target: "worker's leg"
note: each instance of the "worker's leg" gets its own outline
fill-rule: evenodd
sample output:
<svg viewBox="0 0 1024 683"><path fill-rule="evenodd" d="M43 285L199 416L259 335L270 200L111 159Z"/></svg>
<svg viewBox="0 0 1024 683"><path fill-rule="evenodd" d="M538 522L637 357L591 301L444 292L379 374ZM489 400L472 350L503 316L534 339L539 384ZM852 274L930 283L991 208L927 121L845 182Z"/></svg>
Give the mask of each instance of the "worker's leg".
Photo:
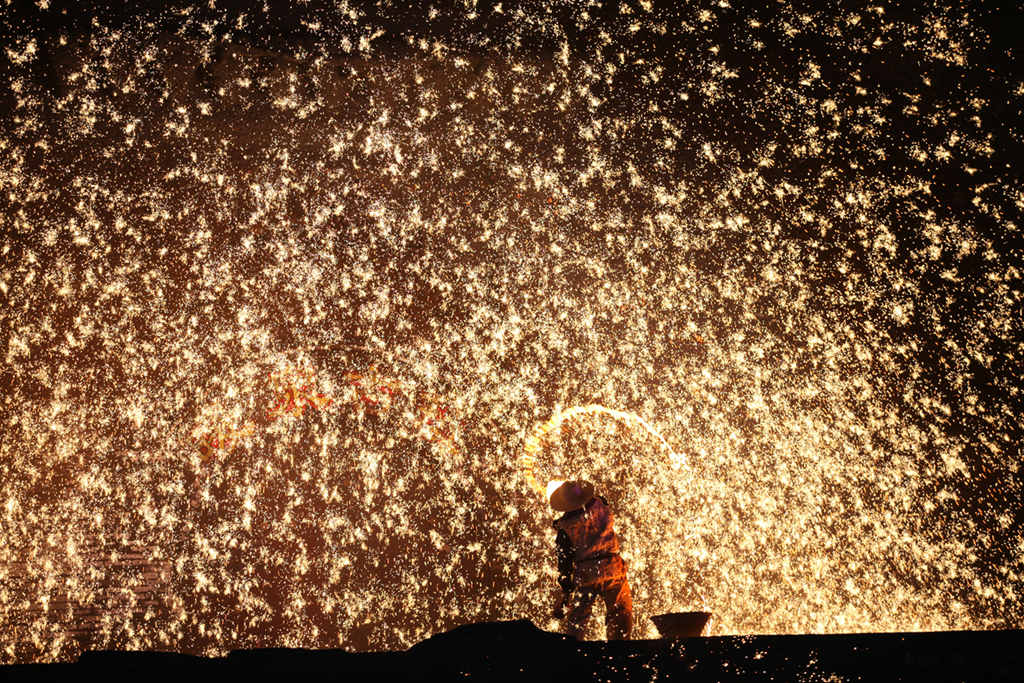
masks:
<svg viewBox="0 0 1024 683"><path fill-rule="evenodd" d="M606 632L608 640L630 640L633 624L633 614L631 594L628 582L624 575L621 580L610 584L603 594L606 606Z"/></svg>
<svg viewBox="0 0 1024 683"><path fill-rule="evenodd" d="M587 621L591 615L593 603L597 596L595 592L583 589L577 589L573 593L570 603L570 607L566 621L566 634L578 640L582 640Z"/></svg>

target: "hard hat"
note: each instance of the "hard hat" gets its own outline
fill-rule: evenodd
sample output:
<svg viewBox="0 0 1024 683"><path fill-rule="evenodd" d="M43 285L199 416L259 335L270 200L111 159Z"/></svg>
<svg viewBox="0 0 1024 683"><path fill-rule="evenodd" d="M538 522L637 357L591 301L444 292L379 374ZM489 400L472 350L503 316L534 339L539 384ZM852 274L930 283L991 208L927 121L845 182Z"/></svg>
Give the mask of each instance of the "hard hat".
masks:
<svg viewBox="0 0 1024 683"><path fill-rule="evenodd" d="M584 507L594 496L595 489L592 483L585 481L567 481L558 486L549 494L549 502L552 508L560 512L565 512Z"/></svg>

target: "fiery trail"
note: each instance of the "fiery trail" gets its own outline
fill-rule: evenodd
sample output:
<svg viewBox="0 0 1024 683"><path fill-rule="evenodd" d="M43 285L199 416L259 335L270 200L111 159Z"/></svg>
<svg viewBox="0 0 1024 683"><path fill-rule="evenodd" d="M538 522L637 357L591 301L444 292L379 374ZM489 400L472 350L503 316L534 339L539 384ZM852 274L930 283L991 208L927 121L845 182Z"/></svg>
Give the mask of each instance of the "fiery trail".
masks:
<svg viewBox="0 0 1024 683"><path fill-rule="evenodd" d="M544 500L547 490L537 482L534 473L534 465L542 450L542 441L546 435L558 428L565 421L583 416L600 414L609 416L624 423L638 426L657 439L667 451L675 468L685 464L685 457L671 449L668 443L658 431L643 418L635 414L606 407L601 405L592 404L583 406L575 406L564 409L545 422L537 424L524 443L523 452L520 462L523 475L530 487Z"/></svg>

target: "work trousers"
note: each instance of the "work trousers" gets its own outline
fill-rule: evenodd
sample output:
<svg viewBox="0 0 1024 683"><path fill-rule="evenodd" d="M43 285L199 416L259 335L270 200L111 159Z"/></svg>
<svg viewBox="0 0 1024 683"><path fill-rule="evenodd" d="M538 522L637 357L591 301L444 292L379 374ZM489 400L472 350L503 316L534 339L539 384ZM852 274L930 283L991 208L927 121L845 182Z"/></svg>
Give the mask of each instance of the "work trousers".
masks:
<svg viewBox="0 0 1024 683"><path fill-rule="evenodd" d="M597 581L575 589L572 596L567 617L567 634L578 640L582 639L586 624L591 615L594 601L600 596L604 600L606 607L605 623L606 627L606 636L608 640L622 640L630 638L633 622L632 599L629 585L624 574Z"/></svg>

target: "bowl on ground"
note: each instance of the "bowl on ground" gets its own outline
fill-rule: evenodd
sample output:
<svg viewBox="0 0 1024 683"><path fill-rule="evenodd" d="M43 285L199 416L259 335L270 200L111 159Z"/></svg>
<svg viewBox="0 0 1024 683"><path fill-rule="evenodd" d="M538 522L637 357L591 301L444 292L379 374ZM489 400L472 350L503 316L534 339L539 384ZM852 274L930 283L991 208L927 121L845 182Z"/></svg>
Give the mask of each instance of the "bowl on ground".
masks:
<svg viewBox="0 0 1024 683"><path fill-rule="evenodd" d="M655 615L650 617L663 638L683 638L700 636L711 616L711 612L697 611L693 612L670 613Z"/></svg>

